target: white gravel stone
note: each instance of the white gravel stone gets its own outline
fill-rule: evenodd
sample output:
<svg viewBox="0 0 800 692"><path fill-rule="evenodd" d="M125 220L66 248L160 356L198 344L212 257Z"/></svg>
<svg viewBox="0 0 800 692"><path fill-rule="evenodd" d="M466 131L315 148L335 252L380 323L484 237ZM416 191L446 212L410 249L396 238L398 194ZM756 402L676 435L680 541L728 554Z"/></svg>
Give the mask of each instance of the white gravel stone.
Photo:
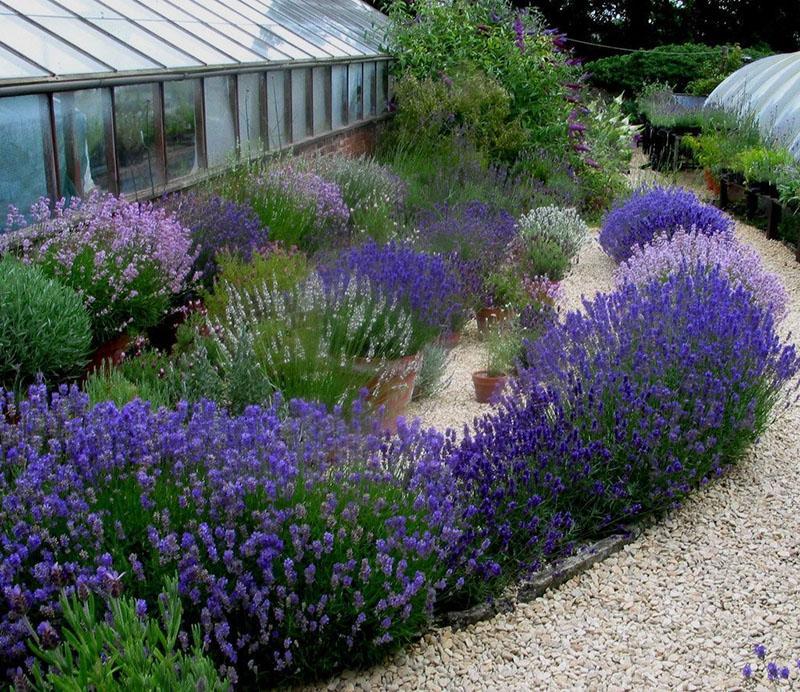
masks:
<svg viewBox="0 0 800 692"><path fill-rule="evenodd" d="M741 685L740 669L747 662L753 662L752 646L763 641L771 658L785 663L800 656L800 504L796 498L800 455L800 411L796 405L779 417L741 463L721 480L688 498L680 509L647 530L636 542L532 602L519 604L514 611L455 632L448 628L432 631L389 661L347 680L361 690L384 689L383 675L389 665L395 673L391 681L403 690L523 690L554 689L687 690L738 689ZM454 353L453 382L442 396L414 410L430 425L455 425L485 410L467 396L468 373L480 359L480 343L469 334ZM737 224L737 235L760 251L768 268L781 276L790 295L790 311L780 329L786 335L800 333L800 266L786 247L745 224ZM614 266L593 239L565 284L567 308L579 306L580 296L611 288ZM344 689L347 682L334 680L336 689Z"/></svg>

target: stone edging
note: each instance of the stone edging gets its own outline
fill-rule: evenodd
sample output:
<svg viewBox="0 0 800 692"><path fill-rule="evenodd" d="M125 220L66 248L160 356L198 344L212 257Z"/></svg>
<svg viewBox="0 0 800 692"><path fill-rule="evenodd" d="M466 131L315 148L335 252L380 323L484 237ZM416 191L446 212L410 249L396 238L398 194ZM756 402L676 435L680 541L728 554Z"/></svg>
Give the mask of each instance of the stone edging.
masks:
<svg viewBox="0 0 800 692"><path fill-rule="evenodd" d="M483 603L463 611L455 611L439 614L434 621L434 627L451 627L458 630L482 621L488 620L499 614L513 611L517 603L526 603L534 600L542 595L548 590L557 587L615 553L638 538L642 531L642 527L636 527L581 547L575 555L566 558L524 580L513 588L510 593L491 602Z"/></svg>

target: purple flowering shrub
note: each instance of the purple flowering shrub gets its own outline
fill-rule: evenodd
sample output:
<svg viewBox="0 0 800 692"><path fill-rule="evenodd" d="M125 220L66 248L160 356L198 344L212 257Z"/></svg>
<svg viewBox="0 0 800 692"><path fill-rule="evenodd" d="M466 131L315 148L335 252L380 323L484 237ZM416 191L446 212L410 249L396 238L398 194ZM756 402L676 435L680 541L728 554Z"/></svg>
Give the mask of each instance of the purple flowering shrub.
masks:
<svg viewBox="0 0 800 692"><path fill-rule="evenodd" d="M408 244L396 242L380 244L371 241L362 245L349 248L325 264L318 272L326 285L346 285L349 279L366 278L387 298L398 300L411 314L414 325L414 342L421 343L432 340L439 334L459 329L468 319L468 292L464 281L446 260L441 256L418 251Z"/></svg>
<svg viewBox="0 0 800 692"><path fill-rule="evenodd" d="M800 367L794 347L781 344L771 315L756 307L745 289L732 286L717 270L676 275L638 287L630 284L585 304L586 313L574 311L527 347L527 363L496 410L480 419L451 453L450 463L467 497L467 526L455 548L460 560L475 566L474 573L498 584L539 566L544 559L570 551L571 541L599 535L644 513L667 509L692 489L723 472L763 430L771 411ZM467 579L467 593L480 593L481 583Z"/></svg>
<svg viewBox="0 0 800 692"><path fill-rule="evenodd" d="M464 282L472 307L480 307L489 302L486 277L508 260L512 245L517 235L517 223L510 213L502 210L496 210L483 202L473 201L454 205L441 204L430 210L419 214L417 222L417 243L423 250L445 256Z"/></svg>
<svg viewBox="0 0 800 692"><path fill-rule="evenodd" d="M591 460L585 464L567 463L564 483L571 498L567 507L590 531L616 524L635 514L666 508L690 490L722 472L726 466L737 461L746 447L762 433L774 407L785 394L784 385L796 376L800 365L794 346L783 345L775 329L773 316L754 305L748 290L731 284L717 268L709 271L685 272L638 286L629 284L584 304L586 313L573 312L528 348L528 369L521 374L514 393L517 400L543 384L558 399L575 431L567 437L595 447Z"/></svg>
<svg viewBox="0 0 800 692"><path fill-rule="evenodd" d="M765 270L758 251L726 234L707 235L693 230L678 229L672 237L659 236L643 247L637 246L630 258L619 266L616 273L617 284L628 282L642 285L656 278L664 279L671 274L683 271L694 272L715 267L735 286L741 285L751 293L755 303L764 309L771 311L777 322L786 315L788 298L784 287L778 276Z"/></svg>
<svg viewBox="0 0 800 692"><path fill-rule="evenodd" d="M322 248L342 245L349 237L350 211L337 184L329 181L312 171L296 166L289 160L274 163L259 171L248 167L241 167L233 170L218 183L219 192L222 196L250 206L258 216L262 225L270 230L271 239L282 243L287 247L295 246L308 253Z"/></svg>
<svg viewBox="0 0 800 692"><path fill-rule="evenodd" d="M194 268L205 286L210 287L218 271L216 257L222 250L249 262L253 251L266 246L269 239L269 229L262 226L259 218L249 205L226 200L216 195L199 195L194 193L172 195L163 201L162 206L175 215L181 224L190 230L195 251L197 255Z"/></svg>
<svg viewBox="0 0 800 692"><path fill-rule="evenodd" d="M49 399L45 387L35 386L15 413L11 397L4 398L0 414L0 518L3 527L0 548L0 589L6 605L0 613L0 660L11 675L27 654L26 638L45 621L58 632L60 595L132 595L154 610L165 579L176 573L186 628L199 623L205 645L220 664L221 674L263 686L301 675L320 675L339 666L370 662L384 649L417 634L430 616L436 593L447 586L449 546L460 538L459 519L453 505L458 492L447 466L439 461L443 437L403 427L392 441L377 433L376 423L359 415L358 404L349 423L342 414L296 400L279 416L280 402L271 408L251 407L235 418L210 401L154 412L138 399L121 409L108 402L90 409L85 395L63 388ZM421 463L411 464L422 449L427 455Z"/></svg>
<svg viewBox="0 0 800 692"><path fill-rule="evenodd" d="M693 192L678 187L654 187L640 189L609 212L603 220L599 241L605 252L619 263L630 258L636 246L643 246L651 242L658 236L670 237L680 228L692 228L697 232L707 235L720 234L731 235L734 225L732 219L721 211L710 205L702 203Z"/></svg>
<svg viewBox="0 0 800 692"><path fill-rule="evenodd" d="M75 198L67 205L63 200L55 205L52 214L47 200L42 200L31 209L31 221L37 224L22 240L20 252L24 260L41 266L45 273L77 291L82 297L91 315L95 340L101 342L127 329L142 330L158 323L174 298L186 289L195 257L190 232L173 216L149 203L130 202L110 195L92 194L85 202ZM25 224L25 220L20 217L14 223Z"/></svg>

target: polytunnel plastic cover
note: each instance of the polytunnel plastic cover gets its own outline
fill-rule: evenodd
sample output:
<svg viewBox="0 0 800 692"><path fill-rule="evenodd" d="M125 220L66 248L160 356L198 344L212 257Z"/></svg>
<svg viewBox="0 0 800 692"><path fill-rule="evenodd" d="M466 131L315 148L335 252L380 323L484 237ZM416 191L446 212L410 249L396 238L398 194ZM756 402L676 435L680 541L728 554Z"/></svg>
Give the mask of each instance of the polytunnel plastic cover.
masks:
<svg viewBox="0 0 800 692"><path fill-rule="evenodd" d="M787 147L796 158L800 159L800 52L766 57L745 66L728 77L710 94L706 102L706 108L717 108L736 114L742 118L753 117L766 138Z"/></svg>

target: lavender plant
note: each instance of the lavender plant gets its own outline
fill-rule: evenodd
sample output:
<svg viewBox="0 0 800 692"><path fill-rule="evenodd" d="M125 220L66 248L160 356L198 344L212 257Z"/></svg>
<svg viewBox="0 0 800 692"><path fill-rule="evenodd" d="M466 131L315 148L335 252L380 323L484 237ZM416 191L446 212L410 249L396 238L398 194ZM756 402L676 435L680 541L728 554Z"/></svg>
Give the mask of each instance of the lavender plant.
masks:
<svg viewBox="0 0 800 692"><path fill-rule="evenodd" d="M195 259L190 232L173 216L149 203L134 203L108 195L94 194L83 202L75 198L67 205L63 200L55 205L51 215L48 200L42 200L31 209L31 219L15 219L15 223L35 222L36 226L25 238L19 251L25 260L39 265L45 273L77 291L81 296L91 315L95 341L101 342L127 329L138 331L157 324L174 298L185 290L188 282L192 280L191 269Z"/></svg>
<svg viewBox="0 0 800 692"><path fill-rule="evenodd" d="M716 270L693 273L685 272L638 287L630 284L585 304L585 312L568 313L565 323L555 322L543 336L527 344L527 368L520 371L498 410L477 421L474 429L452 450L449 462L468 497L468 526L453 550L458 559L475 566L474 577L463 584L465 597L473 599L523 572L539 567L544 559L569 551L572 540L599 535L642 514L669 508L688 492L722 473L763 430L774 408L787 396L785 385L796 378L800 365L795 349L780 342L772 316L755 305L746 289L734 287Z"/></svg>
<svg viewBox="0 0 800 692"><path fill-rule="evenodd" d="M349 232L350 212L337 185L312 172L300 169L290 159L273 162L260 169L246 166L235 168L216 184L220 195L238 202L250 205L258 216L262 225L269 228L272 240L282 242L287 248L294 246L310 253L321 248L341 245L348 237Z"/></svg>
<svg viewBox="0 0 800 692"><path fill-rule="evenodd" d="M519 232L522 240L526 245L537 244L547 241L552 241L560 247L567 258L571 260L575 258L583 245L588 239L588 228L575 208L562 208L555 206L548 206L533 209L519 219Z"/></svg>
<svg viewBox="0 0 800 692"><path fill-rule="evenodd" d="M252 208L248 205L227 200L215 195L203 195L195 193L174 194L162 201L161 206L176 216L180 223L190 231L196 256L194 268L206 289L211 286L218 271L216 256L223 251L249 261L255 250L266 246L269 238L269 229L263 226Z"/></svg>
<svg viewBox="0 0 800 692"><path fill-rule="evenodd" d="M458 330L468 319L468 305L467 290L462 280L452 269L443 257L418 251L406 243L391 242L382 245L372 241L360 246L348 249L322 267L320 273L324 283L330 285L339 283L346 285L351 279L366 278L389 299L395 300L411 314L414 332L413 342L420 347L442 333Z"/></svg>
<svg viewBox="0 0 800 692"><path fill-rule="evenodd" d="M11 388L29 384L39 374L49 379L76 375L87 361L91 343L91 325L89 315L80 297L73 290L45 276L39 268L25 265L11 256L0 259L0 383Z"/></svg>
<svg viewBox="0 0 800 692"><path fill-rule="evenodd" d="M363 359L369 363L398 358L408 354L412 345L413 329L411 318L396 298L385 296L366 278L324 285L315 274L306 281L288 292L268 285L246 292L228 288L229 301L224 318L208 324L223 380L233 390L227 399L232 404L258 403L259 399L235 394L237 379L251 387L253 382L263 382L266 390L280 391L287 398L301 397L331 405L351 402L374 375L370 368L358 368L357 359ZM244 377L233 377L245 368Z"/></svg>
<svg viewBox="0 0 800 692"><path fill-rule="evenodd" d="M248 408L242 417L232 417L210 401L155 413L139 401L120 409L109 403L89 409L85 395L63 388L50 399L44 387L34 387L19 408L20 425L9 422L15 413L5 396L0 411L0 444L3 542L0 546L0 586L7 605L0 613L0 660L12 677L26 656L29 633L49 626L57 637L62 624L58 599L95 593L108 597L126 593L154 611L166 576L177 573L186 629L199 624L204 647L220 662L219 672L233 682L261 687L301 676L321 675L340 666L370 663L386 649L413 638L427 622L437 593L449 584L448 549L461 533L453 502L458 492L446 465L434 461L444 442L439 435L404 428L391 442L374 432L378 427L355 410L349 424L341 414L295 400L284 417L281 405ZM419 449L430 450L429 464L413 464Z"/></svg>
<svg viewBox="0 0 800 692"><path fill-rule="evenodd" d="M733 230L733 220L716 208L703 203L690 191L676 187L667 188L654 187L639 189L609 212L603 220L599 241L605 252L619 263L630 258L636 246L643 246L651 242L659 235L670 237L680 228L690 228L707 235L719 234L730 235Z"/></svg>
<svg viewBox="0 0 800 692"><path fill-rule="evenodd" d="M399 233L404 212L407 186L390 168L369 157L354 157L333 154L294 159L292 166L312 172L337 186L350 213L350 224L356 237L369 238L382 242L395 238Z"/></svg>
<svg viewBox="0 0 800 692"><path fill-rule="evenodd" d="M751 247L726 234L707 235L693 230L678 229L671 238L667 236L657 236L652 243L634 248L632 256L619 266L616 273L616 279L618 286L627 282L643 285L657 278L664 280L671 274L687 271L692 273L717 268L735 286L741 286L750 292L755 303L772 314L776 321L781 321L787 312L788 295L778 276L766 270L758 253Z"/></svg>

